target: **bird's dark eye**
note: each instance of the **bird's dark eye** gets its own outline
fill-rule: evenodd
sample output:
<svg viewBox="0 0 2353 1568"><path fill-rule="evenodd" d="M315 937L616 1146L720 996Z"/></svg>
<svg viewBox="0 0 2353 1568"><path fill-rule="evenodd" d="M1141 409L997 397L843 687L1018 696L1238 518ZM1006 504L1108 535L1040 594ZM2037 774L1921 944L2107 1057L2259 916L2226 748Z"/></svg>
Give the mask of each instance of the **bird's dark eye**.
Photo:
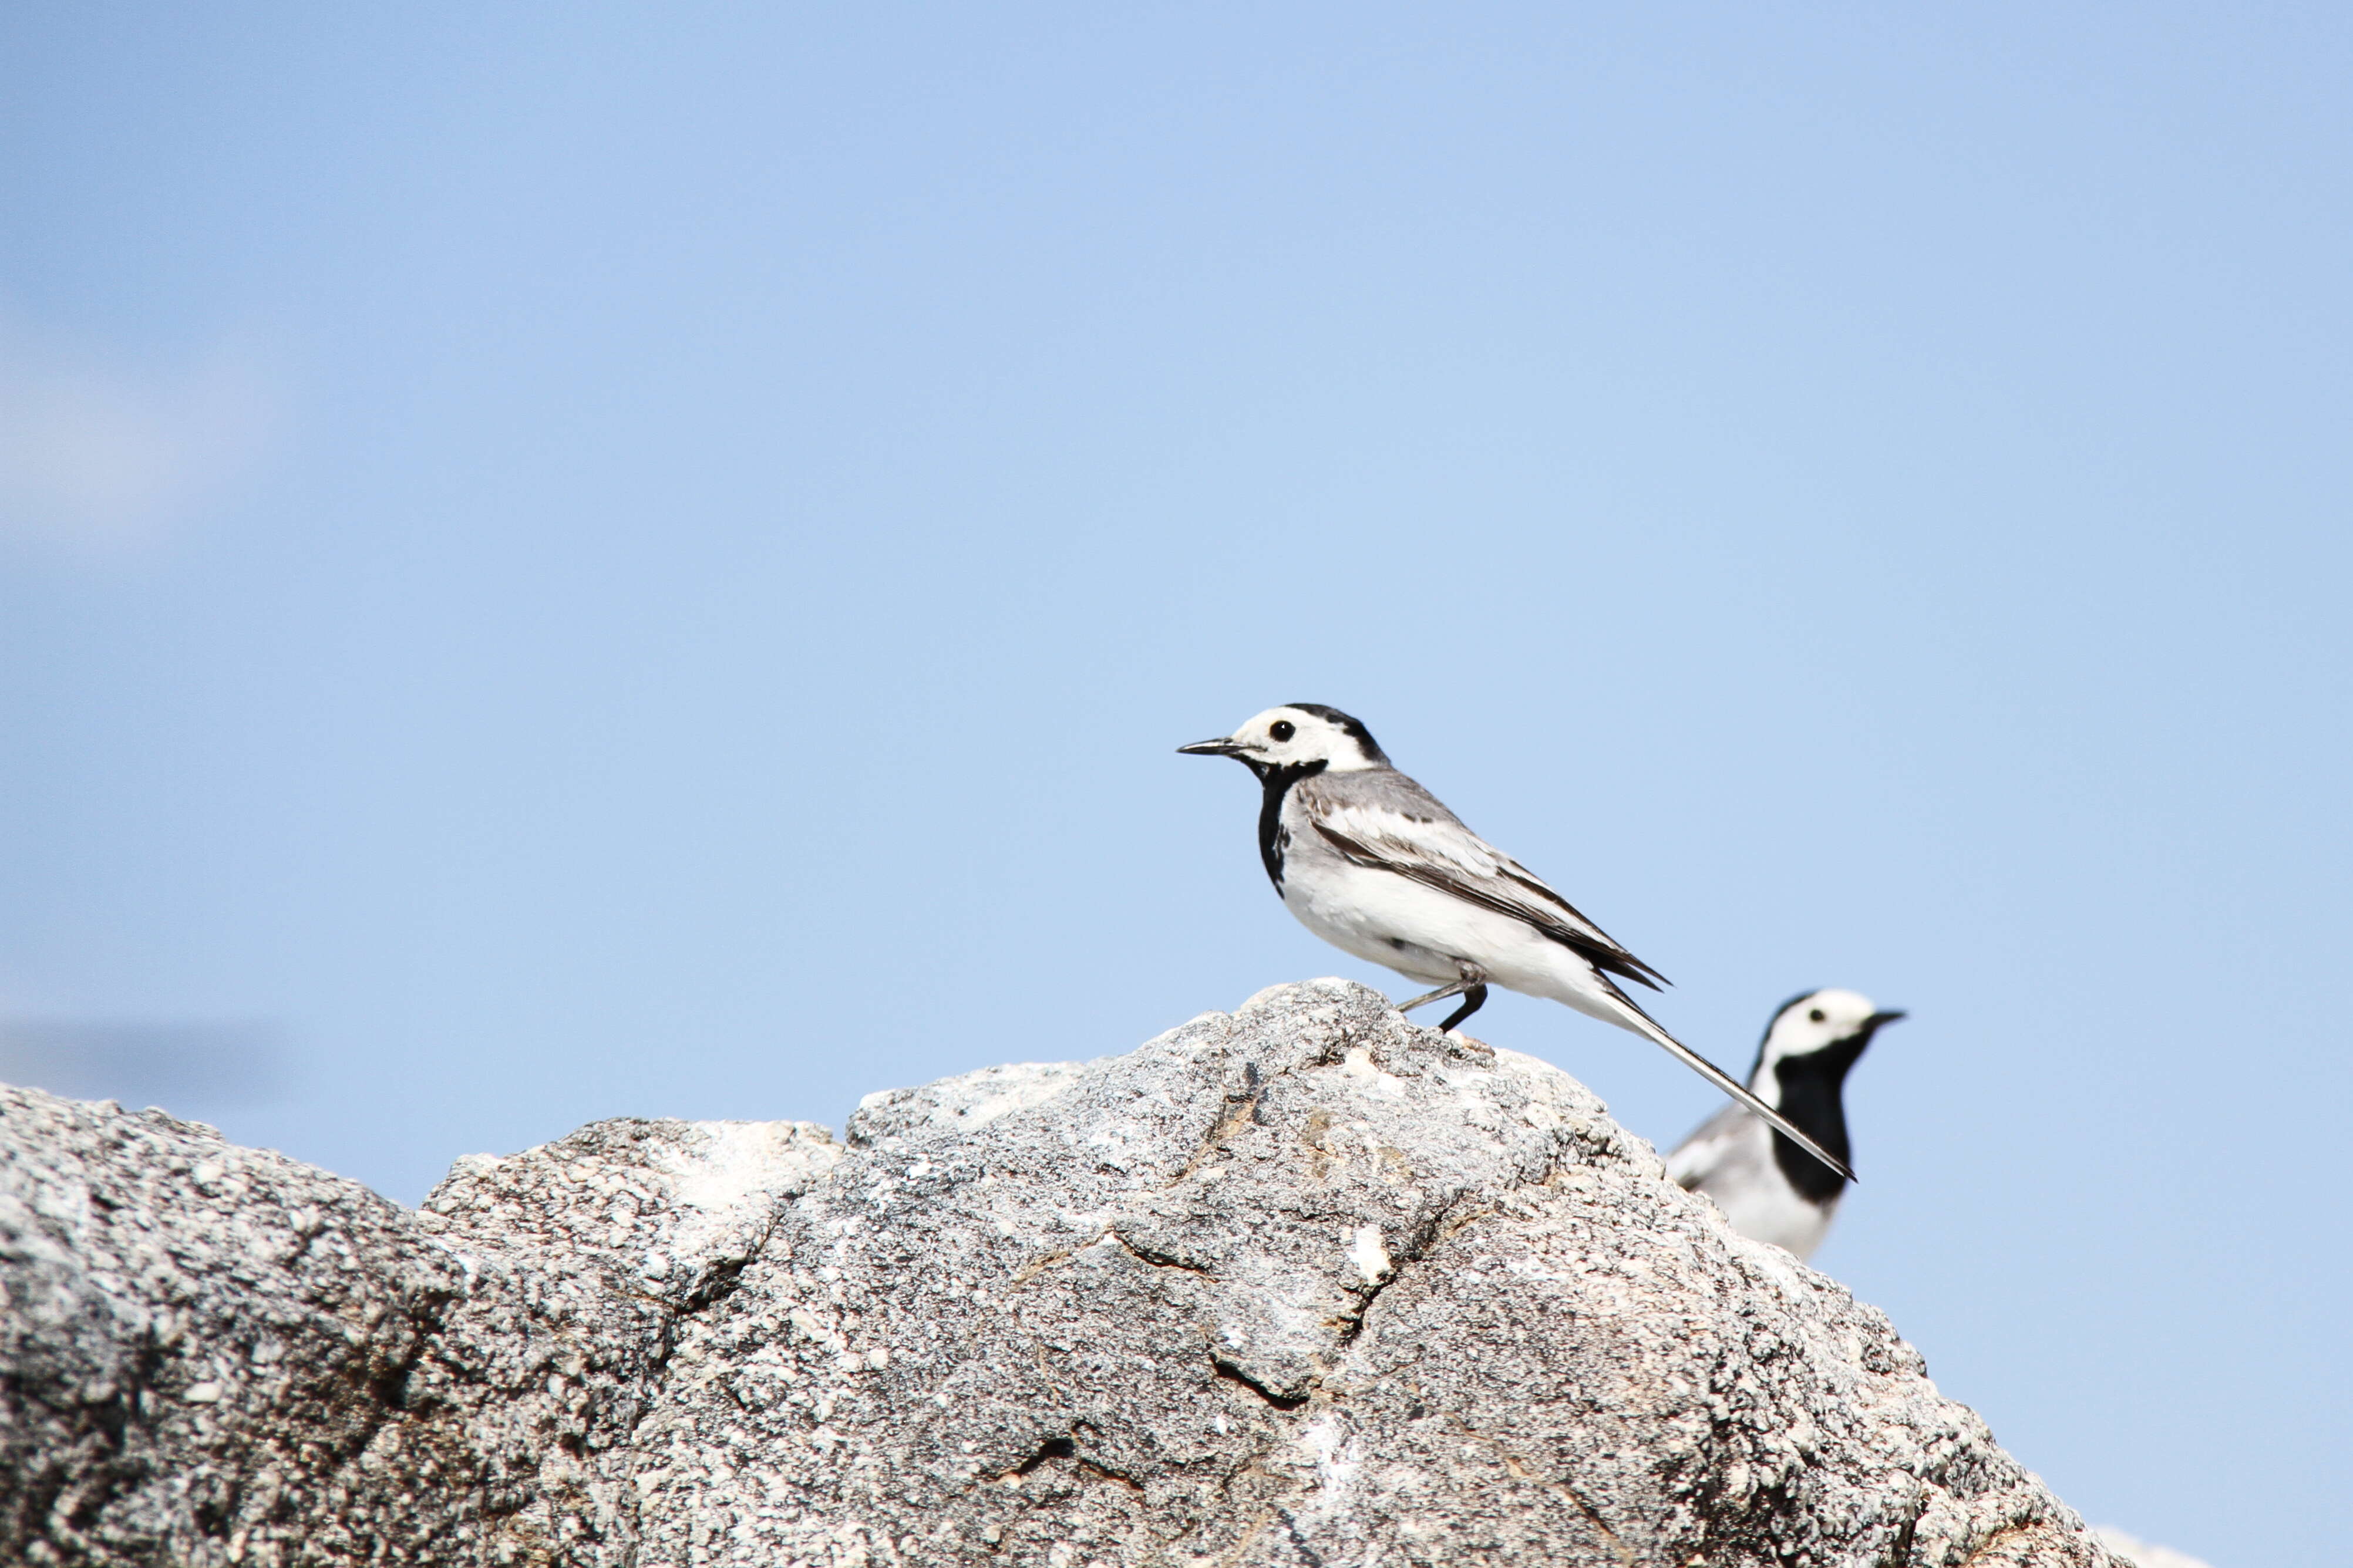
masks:
<svg viewBox="0 0 2353 1568"><path fill-rule="evenodd" d="M1270 728L1270 736L1278 742L1288 742L1295 733L1295 726L1289 721L1277 721Z"/></svg>
<svg viewBox="0 0 2353 1568"><path fill-rule="evenodd" d="M1826 1015L1823 1009L1818 1007L1810 1010L1809 1016L1810 1021L1818 1023L1825 1021Z"/></svg>

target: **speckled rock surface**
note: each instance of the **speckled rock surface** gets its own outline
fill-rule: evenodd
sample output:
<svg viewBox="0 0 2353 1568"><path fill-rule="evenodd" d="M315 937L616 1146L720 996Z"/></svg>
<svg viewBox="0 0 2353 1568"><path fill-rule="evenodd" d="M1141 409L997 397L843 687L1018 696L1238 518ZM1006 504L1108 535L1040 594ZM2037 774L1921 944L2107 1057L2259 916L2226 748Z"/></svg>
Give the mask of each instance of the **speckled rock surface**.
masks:
<svg viewBox="0 0 2353 1568"><path fill-rule="evenodd" d="M512 1158L463 1160L419 1211L162 1115L0 1090L0 1560L35 1563L1123 1564L2111 1564L2105 1550L1960 1406L1941 1398L1882 1316L1778 1251L1738 1239L1571 1079L1545 1064L1410 1025L1369 990L1329 980L1276 989L1120 1056L1078 1066L1003 1068L869 1099L838 1145L823 1129L788 1123L605 1122Z"/></svg>

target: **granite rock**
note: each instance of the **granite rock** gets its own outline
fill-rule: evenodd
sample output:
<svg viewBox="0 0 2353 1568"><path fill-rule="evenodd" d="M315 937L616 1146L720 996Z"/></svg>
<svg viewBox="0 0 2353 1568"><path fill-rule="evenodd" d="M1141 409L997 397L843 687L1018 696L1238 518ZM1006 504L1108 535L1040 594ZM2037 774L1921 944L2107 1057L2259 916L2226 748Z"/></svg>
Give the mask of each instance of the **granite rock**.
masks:
<svg viewBox="0 0 2353 1568"><path fill-rule="evenodd" d="M1412 1025L1364 987L1327 980L1278 988L1098 1062L999 1068L867 1100L839 1141L807 1124L608 1121L513 1157L463 1160L418 1210L164 1114L0 1090L0 1560L41 1564L1145 1564L1985 1565L2114 1563L2083 1523L1934 1385L1883 1316L1778 1249L1740 1239L1570 1077L1536 1060Z"/></svg>

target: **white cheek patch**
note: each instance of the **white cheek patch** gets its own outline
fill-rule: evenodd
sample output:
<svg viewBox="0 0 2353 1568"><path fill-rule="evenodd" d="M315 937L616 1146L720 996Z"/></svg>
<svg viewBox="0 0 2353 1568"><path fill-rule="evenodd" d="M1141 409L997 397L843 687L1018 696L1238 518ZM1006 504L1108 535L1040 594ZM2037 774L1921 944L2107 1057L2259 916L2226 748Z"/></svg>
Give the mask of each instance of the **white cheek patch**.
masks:
<svg viewBox="0 0 2353 1568"><path fill-rule="evenodd" d="M1852 991L1829 989L1810 994L1804 1006L1795 1007L1776 1024L1767 1045L1760 1068L1767 1069L1786 1058L1815 1051L1852 1035L1876 1009L1869 998ZM1818 1009L1825 1015L1819 1023L1810 1016Z"/></svg>

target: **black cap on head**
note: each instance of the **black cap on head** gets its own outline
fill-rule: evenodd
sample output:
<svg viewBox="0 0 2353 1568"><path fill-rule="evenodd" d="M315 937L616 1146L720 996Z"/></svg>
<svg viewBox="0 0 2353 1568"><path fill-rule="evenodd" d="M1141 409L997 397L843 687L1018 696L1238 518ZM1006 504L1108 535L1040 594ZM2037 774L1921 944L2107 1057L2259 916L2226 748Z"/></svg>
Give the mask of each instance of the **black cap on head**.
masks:
<svg viewBox="0 0 2353 1568"><path fill-rule="evenodd" d="M1324 703L1292 702L1284 705L1318 717L1334 725L1357 742L1366 761L1387 764L1389 760L1361 721Z"/></svg>

